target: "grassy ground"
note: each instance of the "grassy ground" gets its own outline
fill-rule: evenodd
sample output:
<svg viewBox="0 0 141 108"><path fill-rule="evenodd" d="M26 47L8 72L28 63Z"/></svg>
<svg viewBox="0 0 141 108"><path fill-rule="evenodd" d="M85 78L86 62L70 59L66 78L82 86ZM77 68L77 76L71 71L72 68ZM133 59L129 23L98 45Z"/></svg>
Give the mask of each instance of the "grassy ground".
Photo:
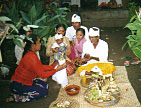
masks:
<svg viewBox="0 0 141 108"><path fill-rule="evenodd" d="M55 100L58 94L60 87L60 85L59 85L50 78L48 79L49 87L49 93L47 97L42 99L31 102L25 103L6 103L5 100L7 96L8 96L10 91L9 88L9 81L10 77L14 72L15 67L16 67L15 63L16 61L14 55L14 44L11 43L10 40L8 40L3 43L2 50L4 54L3 56L4 62L4 64L11 66L11 68L10 75L5 78L2 78L1 76L0 83L0 107L3 108L48 108L51 102ZM119 28L101 28L101 38L107 42L108 42L109 46L109 59L114 61L114 65L118 66L122 66L124 65L124 61L126 61L126 57L130 57L135 58L135 56L129 48L125 48L125 50L122 50L121 48L126 41L125 37L128 36L129 31L127 29ZM130 82L133 87L140 102L141 104L141 85L140 87L141 82L137 79L141 79L141 64L137 64L139 65L131 65L128 67L126 67L128 73L128 77L130 81ZM47 65L48 59L45 55L45 50L44 46L40 52L42 62ZM10 45L8 44L9 42L10 44Z"/></svg>

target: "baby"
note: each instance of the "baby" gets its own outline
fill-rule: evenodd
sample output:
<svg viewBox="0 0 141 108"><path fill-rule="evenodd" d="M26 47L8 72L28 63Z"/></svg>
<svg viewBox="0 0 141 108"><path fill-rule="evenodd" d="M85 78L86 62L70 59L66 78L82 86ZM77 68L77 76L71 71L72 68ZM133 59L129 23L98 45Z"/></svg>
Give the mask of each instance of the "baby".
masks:
<svg viewBox="0 0 141 108"><path fill-rule="evenodd" d="M51 46L53 53L54 51L54 61L59 63L59 65L64 64L62 63L66 63L66 62L65 58L66 60L65 53L65 52L67 44L64 42L63 43L63 38L62 34L56 34L55 37L56 42L52 45L52 48ZM63 69L55 73L52 77L53 81L54 79L59 85L60 83L63 88L68 84L67 73L66 68L64 69Z"/></svg>
<svg viewBox="0 0 141 108"><path fill-rule="evenodd" d="M62 34L56 34L55 37L56 42L52 45L52 48L51 46L53 53L54 51L54 61L56 61L61 60L61 61L65 59L65 53L67 44L64 42L63 43L63 38Z"/></svg>

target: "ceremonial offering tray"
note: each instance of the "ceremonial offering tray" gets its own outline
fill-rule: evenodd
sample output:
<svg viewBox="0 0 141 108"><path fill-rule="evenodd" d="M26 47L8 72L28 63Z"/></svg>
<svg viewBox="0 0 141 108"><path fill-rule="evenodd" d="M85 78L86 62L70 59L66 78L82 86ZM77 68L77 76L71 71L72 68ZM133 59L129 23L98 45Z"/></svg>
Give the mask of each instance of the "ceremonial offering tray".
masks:
<svg viewBox="0 0 141 108"><path fill-rule="evenodd" d="M105 93L101 93L101 89L100 91L99 88L95 87L89 88L85 91L84 96L85 100L89 103L95 106L103 107L105 106L109 106L117 103L120 99L120 89L118 87L112 88L112 86L110 87L108 87Z"/></svg>
<svg viewBox="0 0 141 108"><path fill-rule="evenodd" d="M76 102L78 101L74 99L70 99L67 97L64 97L60 98L50 104L49 108L79 108L80 106L78 102Z"/></svg>
<svg viewBox="0 0 141 108"><path fill-rule="evenodd" d="M70 85L64 88L67 93L67 94L71 95L75 95L79 93L80 89L80 86L76 85Z"/></svg>

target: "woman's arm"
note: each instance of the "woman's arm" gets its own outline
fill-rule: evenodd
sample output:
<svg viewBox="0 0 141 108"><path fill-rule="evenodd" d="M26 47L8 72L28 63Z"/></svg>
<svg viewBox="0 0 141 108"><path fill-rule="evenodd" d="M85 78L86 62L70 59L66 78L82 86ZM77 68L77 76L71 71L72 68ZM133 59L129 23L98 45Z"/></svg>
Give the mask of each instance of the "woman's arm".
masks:
<svg viewBox="0 0 141 108"><path fill-rule="evenodd" d="M49 77L56 73L56 72L65 68L66 68L66 64L64 64L57 66L57 67L55 70L56 65L49 66L47 65L43 65L39 59L38 58L36 54L32 54L34 55L30 55L27 60L27 63L29 64L27 64L30 69L32 72L38 74L36 75L44 79L45 78Z"/></svg>
<svg viewBox="0 0 141 108"><path fill-rule="evenodd" d="M44 79L45 78L52 76L55 72L56 74L56 69L53 68L56 66L53 66L43 65L39 59L36 53L30 52L29 53L25 55L23 61L24 59L23 67L24 67L29 71Z"/></svg>
<svg viewBox="0 0 141 108"><path fill-rule="evenodd" d="M70 55L70 43L68 37L64 36L64 40L67 45L66 48L66 52L65 53L66 55Z"/></svg>

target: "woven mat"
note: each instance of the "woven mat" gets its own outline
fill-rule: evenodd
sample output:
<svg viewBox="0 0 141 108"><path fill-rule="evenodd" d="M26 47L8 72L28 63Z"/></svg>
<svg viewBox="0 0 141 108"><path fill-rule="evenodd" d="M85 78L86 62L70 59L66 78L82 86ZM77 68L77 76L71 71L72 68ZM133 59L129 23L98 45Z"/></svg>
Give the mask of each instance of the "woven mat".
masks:
<svg viewBox="0 0 141 108"><path fill-rule="evenodd" d="M113 76L117 84L121 91L120 90L120 95L121 97L118 103L117 103L113 105L108 107L136 107L140 106L140 104L138 100L134 90L131 85L128 79L127 72L125 66L116 66L116 70L113 74ZM87 88L82 87L80 83L80 75L79 77L78 73L76 73L68 77L70 86L72 84L76 84L80 86L81 88L80 92L78 92L80 93L74 96L71 96L67 95L63 88L61 88L58 96L57 99L64 98L66 97L70 99L74 99L78 101L80 107L78 108L100 108L95 106L94 106L90 104L84 100L84 93ZM53 104L49 105L51 106ZM50 108L52 107L48 107Z"/></svg>

